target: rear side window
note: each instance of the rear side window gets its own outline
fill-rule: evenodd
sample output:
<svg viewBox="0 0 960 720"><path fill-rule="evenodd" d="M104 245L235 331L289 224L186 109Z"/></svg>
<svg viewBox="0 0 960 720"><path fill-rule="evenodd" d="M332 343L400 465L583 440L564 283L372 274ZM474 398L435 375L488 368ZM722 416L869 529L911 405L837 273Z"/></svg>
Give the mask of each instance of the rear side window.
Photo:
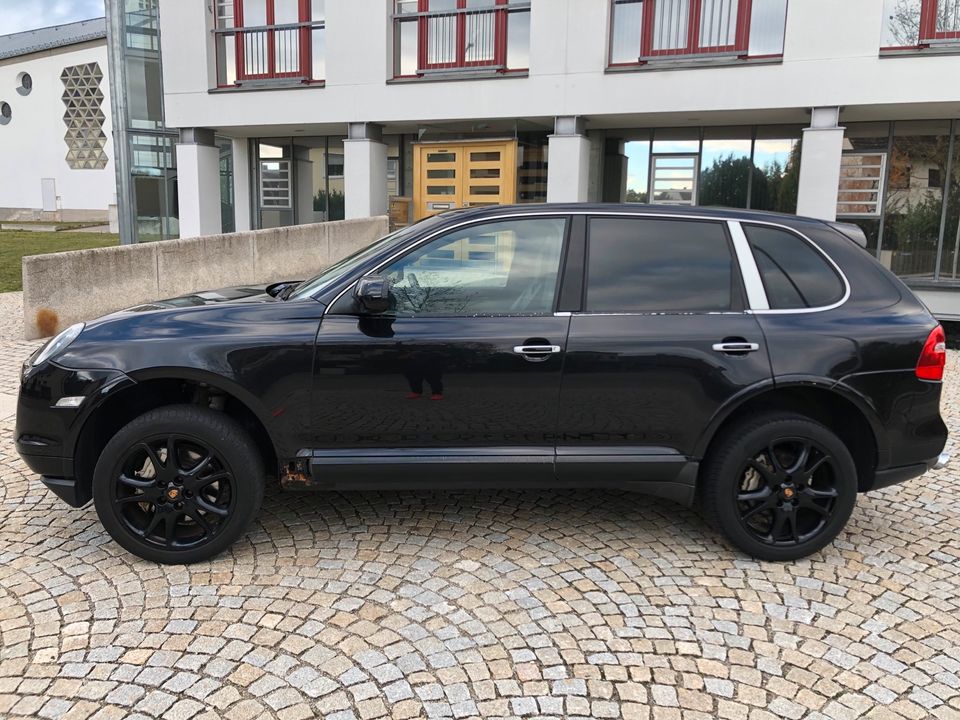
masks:
<svg viewBox="0 0 960 720"><path fill-rule="evenodd" d="M793 233L770 227L744 224L743 227L756 261L771 309L799 309L829 306L839 301L844 296L844 285L837 273L824 256L803 239Z"/></svg>
<svg viewBox="0 0 960 720"><path fill-rule="evenodd" d="M733 270L732 256L724 227L720 223L644 218L595 218L590 220L586 310L592 312L720 312L730 310L732 304Z"/></svg>

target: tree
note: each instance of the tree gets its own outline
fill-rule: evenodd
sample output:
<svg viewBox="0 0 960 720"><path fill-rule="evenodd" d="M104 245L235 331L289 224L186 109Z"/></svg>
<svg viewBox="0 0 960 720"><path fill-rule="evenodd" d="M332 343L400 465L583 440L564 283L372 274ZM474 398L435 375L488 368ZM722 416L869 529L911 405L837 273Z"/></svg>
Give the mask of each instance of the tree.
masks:
<svg viewBox="0 0 960 720"><path fill-rule="evenodd" d="M631 188L626 191L626 202L631 203L648 203L648 197L646 192L640 192Z"/></svg>

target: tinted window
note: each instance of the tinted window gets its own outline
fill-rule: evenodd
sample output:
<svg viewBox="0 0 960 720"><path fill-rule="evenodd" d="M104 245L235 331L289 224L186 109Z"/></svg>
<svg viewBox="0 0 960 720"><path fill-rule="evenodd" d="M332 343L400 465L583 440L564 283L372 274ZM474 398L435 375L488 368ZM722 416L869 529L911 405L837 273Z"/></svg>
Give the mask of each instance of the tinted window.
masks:
<svg viewBox="0 0 960 720"><path fill-rule="evenodd" d="M731 309L732 259L725 231L720 223L639 218L595 218L590 221L587 311L599 312L698 312L725 311Z"/></svg>
<svg viewBox="0 0 960 720"><path fill-rule="evenodd" d="M844 286L840 278L821 253L798 236L786 231L768 227L743 225L761 275L771 309L792 309L827 306L839 301L844 293Z"/></svg>
<svg viewBox="0 0 960 720"><path fill-rule="evenodd" d="M431 241L395 262L381 272L392 280L392 300L398 315L420 315L544 314L553 312L565 231L565 220L561 218L507 220L474 226L453 232Z"/></svg>

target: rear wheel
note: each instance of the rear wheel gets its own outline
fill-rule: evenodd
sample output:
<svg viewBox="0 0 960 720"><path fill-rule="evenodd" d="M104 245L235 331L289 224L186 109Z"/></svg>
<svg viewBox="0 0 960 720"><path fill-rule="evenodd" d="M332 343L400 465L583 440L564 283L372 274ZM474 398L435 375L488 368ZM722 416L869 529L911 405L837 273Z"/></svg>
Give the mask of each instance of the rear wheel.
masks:
<svg viewBox="0 0 960 720"><path fill-rule="evenodd" d="M141 415L119 431L105 447L97 463L94 478L94 503L101 522L116 542L139 557L161 563L189 563L211 558L226 548L243 533L261 506L264 484L262 461L251 438L229 417L202 407L182 405L159 408Z"/></svg>
<svg viewBox="0 0 960 720"><path fill-rule="evenodd" d="M803 416L775 413L741 423L726 431L704 464L702 476L702 507L707 520L724 534L737 548L758 559L771 560L794 560L816 552L834 540L849 519L855 504L857 491L857 472L852 456L842 441L828 428Z"/></svg>

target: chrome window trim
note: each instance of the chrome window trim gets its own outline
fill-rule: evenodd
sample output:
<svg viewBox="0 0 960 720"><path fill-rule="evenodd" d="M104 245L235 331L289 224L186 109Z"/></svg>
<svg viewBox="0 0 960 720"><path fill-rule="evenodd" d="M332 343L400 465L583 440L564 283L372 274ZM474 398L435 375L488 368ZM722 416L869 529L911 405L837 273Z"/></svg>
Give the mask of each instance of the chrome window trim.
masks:
<svg viewBox="0 0 960 720"><path fill-rule="evenodd" d="M764 309L750 309L749 312L759 315L773 315L806 314L823 312L835 309L845 304L851 295L851 286L846 276L830 255L823 250L816 242L806 235L790 227L777 223L764 221L746 220L740 220L736 222L741 225L740 229L743 233L742 224L753 225L761 225L778 228L796 236L807 243L822 255L840 278L844 288L844 293L839 300L829 305L810 308ZM766 293L764 289L764 296L766 299Z"/></svg>
<svg viewBox="0 0 960 720"><path fill-rule="evenodd" d="M749 243L739 221L730 219L727 223L746 291L748 308L753 311L768 310L769 304L764 285L754 256L750 248Z"/></svg>
<svg viewBox="0 0 960 720"><path fill-rule="evenodd" d="M510 213L491 217L473 218L436 230L393 254L364 275L380 272L384 267L436 237L468 226L513 219L533 218L537 217L568 218L575 216L660 218L719 223L727 226L734 237L734 247L745 284L747 274L732 226L736 224L746 243L746 237L741 224L761 225L778 228L794 235L807 242L823 256L841 279L845 292L841 299L832 305L813 308L783 309L770 309L764 288L762 306L754 309L748 289L748 308L743 312L754 314L807 314L835 309L846 303L851 293L850 285L844 273L829 255L814 241L804 234L782 223L758 220L716 218L688 213L658 213L592 209L594 210L566 210ZM360 278L358 277L342 289L325 308L322 317L326 317L331 308L348 292L355 288ZM598 313L609 315L716 314L743 314L713 311L708 313L676 313L662 312L640 313ZM759 277L759 272L750 250L748 255ZM575 315L598 314L581 311Z"/></svg>

